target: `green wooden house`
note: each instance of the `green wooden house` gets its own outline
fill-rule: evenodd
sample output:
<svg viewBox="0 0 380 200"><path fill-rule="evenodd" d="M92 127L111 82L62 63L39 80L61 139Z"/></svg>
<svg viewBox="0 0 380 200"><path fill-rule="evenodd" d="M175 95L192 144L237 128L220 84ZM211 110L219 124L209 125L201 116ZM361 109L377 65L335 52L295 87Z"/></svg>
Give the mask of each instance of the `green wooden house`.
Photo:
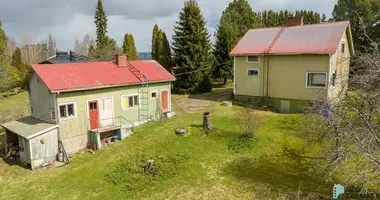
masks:
<svg viewBox="0 0 380 200"><path fill-rule="evenodd" d="M123 139L131 133L131 128L152 120L171 115L171 82L176 78L154 60L128 61L126 55L118 55L113 62L89 62L54 64L38 64L32 65L34 72L30 81L29 95L31 116L42 123L56 124L58 141L62 141L63 146L67 153L73 153L86 148L99 149L111 139ZM19 134L10 131L8 133Z"/></svg>

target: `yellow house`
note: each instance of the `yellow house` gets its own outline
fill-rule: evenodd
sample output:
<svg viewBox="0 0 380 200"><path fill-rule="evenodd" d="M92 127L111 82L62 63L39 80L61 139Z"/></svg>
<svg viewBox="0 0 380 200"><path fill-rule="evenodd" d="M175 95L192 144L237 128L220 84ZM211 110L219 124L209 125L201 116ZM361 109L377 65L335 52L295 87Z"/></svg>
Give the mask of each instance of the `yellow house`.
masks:
<svg viewBox="0 0 380 200"><path fill-rule="evenodd" d="M239 101L251 99L267 104L284 113L301 112L312 100L327 100L336 101L347 89L350 58L354 53L353 43L351 33L349 21L304 25L301 17L290 18L287 26L283 27L263 28L253 29L249 30L233 49L230 53L234 61L234 98Z"/></svg>

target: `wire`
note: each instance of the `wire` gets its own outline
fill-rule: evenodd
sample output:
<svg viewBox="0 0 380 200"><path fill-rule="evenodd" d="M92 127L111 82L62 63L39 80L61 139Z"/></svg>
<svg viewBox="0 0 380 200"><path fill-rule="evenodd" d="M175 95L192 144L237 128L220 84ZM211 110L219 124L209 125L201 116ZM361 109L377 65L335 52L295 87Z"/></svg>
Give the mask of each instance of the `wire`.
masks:
<svg viewBox="0 0 380 200"><path fill-rule="evenodd" d="M218 67L226 64L232 61L226 61L228 62L220 63L220 64L209 67L204 68L196 70L195 70L188 72L181 73L177 74L172 74L175 76L177 76L189 74L196 72L205 70L211 68Z"/></svg>

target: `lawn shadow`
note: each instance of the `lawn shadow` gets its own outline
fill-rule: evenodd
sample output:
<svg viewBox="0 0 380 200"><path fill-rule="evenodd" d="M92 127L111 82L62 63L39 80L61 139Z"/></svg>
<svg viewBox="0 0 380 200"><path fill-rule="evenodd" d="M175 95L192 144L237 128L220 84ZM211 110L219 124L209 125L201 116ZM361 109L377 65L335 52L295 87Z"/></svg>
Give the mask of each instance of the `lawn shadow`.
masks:
<svg viewBox="0 0 380 200"><path fill-rule="evenodd" d="M2 158L2 161L6 164L10 166L18 166L24 169L31 169L29 168L31 167L26 164L22 163L18 160L16 159Z"/></svg>
<svg viewBox="0 0 380 200"><path fill-rule="evenodd" d="M230 100L232 100L232 95L233 89L231 88L225 88L227 89L223 89L211 92L210 93L196 94L189 95L188 99L194 99L212 101L216 101L220 102Z"/></svg>
<svg viewBox="0 0 380 200"><path fill-rule="evenodd" d="M248 184L252 184L256 186L265 185L265 189L276 192L285 193L297 192L299 189L304 193L313 193L326 194L332 186L325 183L324 174L317 174L309 172L303 165L299 165L294 161L289 160L284 162L282 158L271 156L266 157L252 158L239 158L227 164L223 171L224 174L235 178Z"/></svg>
<svg viewBox="0 0 380 200"><path fill-rule="evenodd" d="M199 124L191 124L190 127L195 128L203 128L203 125Z"/></svg>

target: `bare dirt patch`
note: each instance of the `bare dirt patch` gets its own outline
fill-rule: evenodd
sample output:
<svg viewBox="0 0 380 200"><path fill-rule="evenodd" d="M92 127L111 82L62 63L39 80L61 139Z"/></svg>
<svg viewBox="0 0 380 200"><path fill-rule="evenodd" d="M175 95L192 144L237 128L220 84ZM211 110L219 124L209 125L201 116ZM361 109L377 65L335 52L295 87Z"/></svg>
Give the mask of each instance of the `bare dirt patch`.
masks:
<svg viewBox="0 0 380 200"><path fill-rule="evenodd" d="M225 89L227 90L213 92L204 94L194 95L190 95L185 98L173 98L173 104L178 108L187 113L193 114L212 110L215 103L220 104L221 104L222 101L231 99L231 94L232 90L230 89Z"/></svg>

